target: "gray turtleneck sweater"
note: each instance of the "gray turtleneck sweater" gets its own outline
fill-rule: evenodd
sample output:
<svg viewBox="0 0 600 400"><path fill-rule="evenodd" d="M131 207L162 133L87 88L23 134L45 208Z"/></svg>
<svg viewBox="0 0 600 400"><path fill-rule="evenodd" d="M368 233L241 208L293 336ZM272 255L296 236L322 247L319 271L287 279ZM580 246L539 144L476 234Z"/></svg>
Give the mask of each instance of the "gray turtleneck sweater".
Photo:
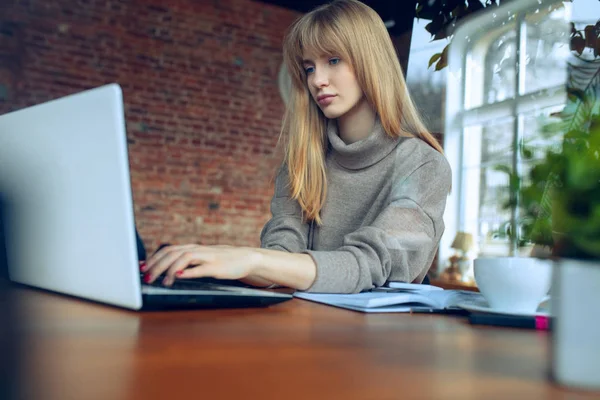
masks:
<svg viewBox="0 0 600 400"><path fill-rule="evenodd" d="M336 123L329 123L327 131L330 147L326 158L328 190L325 204L321 211L322 225L303 223L301 209L298 203L290 198L287 170L285 166L280 169L276 179L274 195L271 202L272 217L261 231L261 247L295 253L307 253L314 259L317 268L316 279L308 291L327 293L354 293L380 286L387 281L422 282L432 262L444 229L443 214L451 183L451 170L443 155L418 138L390 138L377 120L373 132L363 140L347 145L338 136Z"/></svg>

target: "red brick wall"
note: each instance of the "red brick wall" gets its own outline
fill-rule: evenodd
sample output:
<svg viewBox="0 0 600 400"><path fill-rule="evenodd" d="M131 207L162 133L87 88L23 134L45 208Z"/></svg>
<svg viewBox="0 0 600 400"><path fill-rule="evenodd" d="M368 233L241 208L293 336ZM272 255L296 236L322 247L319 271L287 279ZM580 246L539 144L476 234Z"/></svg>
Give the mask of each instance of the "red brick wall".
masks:
<svg viewBox="0 0 600 400"><path fill-rule="evenodd" d="M136 218L139 230L152 251L160 242L259 245L259 231L268 218L273 174L280 157L275 153L283 107L277 87L276 77L281 61L281 40L286 29L296 16L295 12L247 0L109 0L2 0L0 6L0 113L6 112L111 82L121 83L124 93Z"/></svg>

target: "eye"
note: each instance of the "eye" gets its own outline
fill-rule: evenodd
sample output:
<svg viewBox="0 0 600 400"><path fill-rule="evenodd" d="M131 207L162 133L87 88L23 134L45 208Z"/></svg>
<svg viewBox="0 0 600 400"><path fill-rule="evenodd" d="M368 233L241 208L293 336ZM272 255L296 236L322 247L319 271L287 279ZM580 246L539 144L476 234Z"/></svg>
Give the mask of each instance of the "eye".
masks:
<svg viewBox="0 0 600 400"><path fill-rule="evenodd" d="M308 75L312 73L313 71L314 73L314 67L305 67L305 73Z"/></svg>
<svg viewBox="0 0 600 400"><path fill-rule="evenodd" d="M329 62L331 65L335 65L339 64L340 60L341 62L340 58L334 57L329 60Z"/></svg>

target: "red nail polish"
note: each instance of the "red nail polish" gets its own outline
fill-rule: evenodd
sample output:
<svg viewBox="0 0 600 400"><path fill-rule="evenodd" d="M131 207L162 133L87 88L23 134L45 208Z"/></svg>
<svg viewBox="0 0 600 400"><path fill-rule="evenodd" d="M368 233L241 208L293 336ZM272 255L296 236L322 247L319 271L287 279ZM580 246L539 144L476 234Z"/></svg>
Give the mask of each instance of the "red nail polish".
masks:
<svg viewBox="0 0 600 400"><path fill-rule="evenodd" d="M145 283L149 283L151 278L150 274L145 274L144 277L144 281Z"/></svg>
<svg viewBox="0 0 600 400"><path fill-rule="evenodd" d="M144 272L146 270L147 266L148 265L144 262L141 262L140 265L140 271Z"/></svg>
<svg viewBox="0 0 600 400"><path fill-rule="evenodd" d="M176 274L178 276L182 276L183 275L183 271L181 270L179 271L177 271Z"/></svg>

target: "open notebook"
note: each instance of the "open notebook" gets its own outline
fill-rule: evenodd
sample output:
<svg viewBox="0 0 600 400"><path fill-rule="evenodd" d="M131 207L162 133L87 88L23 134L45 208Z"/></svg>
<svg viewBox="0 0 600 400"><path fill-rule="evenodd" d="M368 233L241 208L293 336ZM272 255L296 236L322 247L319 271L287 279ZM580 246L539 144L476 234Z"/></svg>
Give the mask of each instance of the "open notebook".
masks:
<svg viewBox="0 0 600 400"><path fill-rule="evenodd" d="M445 290L439 287L427 285L397 283L393 282L386 287L356 294L325 294L298 292L294 293L294 297L361 312L374 313L407 312L418 310L440 310L458 308L457 304L480 304L484 300L482 295L476 292L457 290Z"/></svg>

